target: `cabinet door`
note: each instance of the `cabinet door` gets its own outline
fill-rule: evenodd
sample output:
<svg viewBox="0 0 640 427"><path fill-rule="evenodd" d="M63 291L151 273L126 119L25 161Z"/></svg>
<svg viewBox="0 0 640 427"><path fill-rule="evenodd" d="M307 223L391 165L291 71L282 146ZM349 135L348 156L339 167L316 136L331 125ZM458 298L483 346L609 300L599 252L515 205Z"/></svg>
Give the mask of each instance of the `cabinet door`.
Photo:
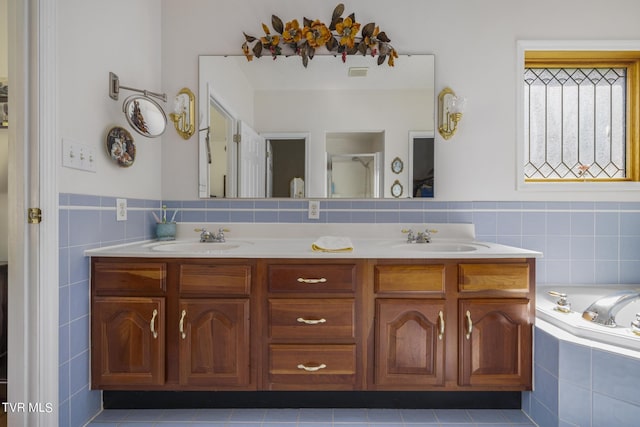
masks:
<svg viewBox="0 0 640 427"><path fill-rule="evenodd" d="M502 386L525 390L531 390L532 326L530 315L529 300L521 299L479 300L460 300L459 305L459 350L459 384L465 386Z"/></svg>
<svg viewBox="0 0 640 427"><path fill-rule="evenodd" d="M216 387L240 387L250 384L250 346L249 323L249 299L181 299L179 304L180 324L179 332L180 350L180 385Z"/></svg>
<svg viewBox="0 0 640 427"><path fill-rule="evenodd" d="M444 334L445 321L443 300L393 299L378 299L376 301L375 385L379 387L415 388L417 386L444 384Z"/></svg>
<svg viewBox="0 0 640 427"><path fill-rule="evenodd" d="M164 330L165 314L165 300L161 297L154 298L132 297L95 297L92 308L92 337L91 341L92 373L92 388L112 388L135 386L162 385L165 381L165 334Z"/></svg>

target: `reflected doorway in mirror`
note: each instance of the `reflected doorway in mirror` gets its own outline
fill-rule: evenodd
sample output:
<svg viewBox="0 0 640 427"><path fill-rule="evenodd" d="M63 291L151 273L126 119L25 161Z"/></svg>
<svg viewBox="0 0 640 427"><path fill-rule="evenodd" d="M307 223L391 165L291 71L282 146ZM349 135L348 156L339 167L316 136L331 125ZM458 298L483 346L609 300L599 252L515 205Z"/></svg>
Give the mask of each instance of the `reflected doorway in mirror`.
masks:
<svg viewBox="0 0 640 427"><path fill-rule="evenodd" d="M412 179L409 197L420 198L433 198L435 189L434 180L435 157L434 148L434 131L422 132L411 131L409 137L409 161L408 163L409 175Z"/></svg>

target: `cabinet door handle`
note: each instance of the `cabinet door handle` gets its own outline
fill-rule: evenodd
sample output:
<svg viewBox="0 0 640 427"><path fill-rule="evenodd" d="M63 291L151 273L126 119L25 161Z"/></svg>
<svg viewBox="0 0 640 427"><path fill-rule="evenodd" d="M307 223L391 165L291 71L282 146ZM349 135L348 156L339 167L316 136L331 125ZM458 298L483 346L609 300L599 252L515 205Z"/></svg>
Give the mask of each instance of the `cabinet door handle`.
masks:
<svg viewBox="0 0 640 427"><path fill-rule="evenodd" d="M467 322L467 326L466 339L469 340L473 330L473 323L471 318L471 314L469 310L467 310L466 313Z"/></svg>
<svg viewBox="0 0 640 427"><path fill-rule="evenodd" d="M441 341L445 332L445 323L442 311L439 311L439 318L440 328L438 336L438 337Z"/></svg>
<svg viewBox="0 0 640 427"><path fill-rule="evenodd" d="M304 278L300 277L296 280L300 283L310 284L325 283L327 282L327 279L323 277L324 278Z"/></svg>
<svg viewBox="0 0 640 427"><path fill-rule="evenodd" d="M181 315L181 317L179 323L179 330L181 338L184 339L186 338L186 334L184 331L184 321L186 314L186 310L182 310Z"/></svg>
<svg viewBox="0 0 640 427"><path fill-rule="evenodd" d="M326 319L325 318L315 319L307 319L300 317L298 319L297 317L297 322L302 323L309 325L314 325L326 323Z"/></svg>
<svg viewBox="0 0 640 427"><path fill-rule="evenodd" d="M301 364L297 365L297 368L309 372L314 372L318 371L327 367L326 364L322 363L321 364L314 366L306 366L305 364Z"/></svg>
<svg viewBox="0 0 640 427"><path fill-rule="evenodd" d="M150 330L152 334L154 339L157 339L158 335L157 331L155 329L155 320L158 314L158 310L156 309L154 309L152 315L152 317L150 323Z"/></svg>

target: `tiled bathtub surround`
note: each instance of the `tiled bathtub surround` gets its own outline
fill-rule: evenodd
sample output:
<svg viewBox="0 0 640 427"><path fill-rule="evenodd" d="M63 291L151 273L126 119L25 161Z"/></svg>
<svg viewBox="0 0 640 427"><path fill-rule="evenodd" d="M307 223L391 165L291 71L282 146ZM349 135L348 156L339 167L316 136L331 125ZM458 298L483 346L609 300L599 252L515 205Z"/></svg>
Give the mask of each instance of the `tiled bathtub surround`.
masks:
<svg viewBox="0 0 640 427"><path fill-rule="evenodd" d="M403 223L475 223L477 239L522 247L543 252L545 257L537 260L537 280L541 283L640 283L640 203L472 202L445 202L414 200L351 201L335 200L322 201L320 220L307 220L307 202L295 200L225 200L171 201L128 199L128 220L116 222L115 198L61 193L59 200L60 236L59 264L60 268L59 409L60 426L81 426L100 410L101 393L89 390L89 260L82 255L86 249L153 238L154 222L151 212L159 214L162 203L167 205L169 212L179 209L176 220L180 222L209 222L225 224L230 222L283 223L398 223L399 231Z"/></svg>
<svg viewBox="0 0 640 427"><path fill-rule="evenodd" d="M523 394L523 409L538 425L547 427L592 426L636 426L640 417L640 397L637 392L640 381L640 359L630 357L560 339L536 327L535 334L534 377L535 391Z"/></svg>
<svg viewBox="0 0 640 427"><path fill-rule="evenodd" d="M116 198L65 194L59 196L59 333L59 426L82 426L101 409L101 392L89 390L89 260L83 255L86 249L148 239L152 238L153 226L151 210L159 211L161 201L128 199L128 221L116 222Z"/></svg>

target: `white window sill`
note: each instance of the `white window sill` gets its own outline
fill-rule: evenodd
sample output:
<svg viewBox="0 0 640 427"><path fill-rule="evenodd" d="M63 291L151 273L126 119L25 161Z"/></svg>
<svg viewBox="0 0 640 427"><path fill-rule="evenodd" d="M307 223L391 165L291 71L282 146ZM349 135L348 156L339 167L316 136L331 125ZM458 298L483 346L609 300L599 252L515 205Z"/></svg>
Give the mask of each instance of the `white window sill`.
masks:
<svg viewBox="0 0 640 427"><path fill-rule="evenodd" d="M517 186L517 191L530 192L569 192L573 193L577 192L581 193L586 192L600 192L633 191L640 191L640 182L553 182L526 182L520 181Z"/></svg>

